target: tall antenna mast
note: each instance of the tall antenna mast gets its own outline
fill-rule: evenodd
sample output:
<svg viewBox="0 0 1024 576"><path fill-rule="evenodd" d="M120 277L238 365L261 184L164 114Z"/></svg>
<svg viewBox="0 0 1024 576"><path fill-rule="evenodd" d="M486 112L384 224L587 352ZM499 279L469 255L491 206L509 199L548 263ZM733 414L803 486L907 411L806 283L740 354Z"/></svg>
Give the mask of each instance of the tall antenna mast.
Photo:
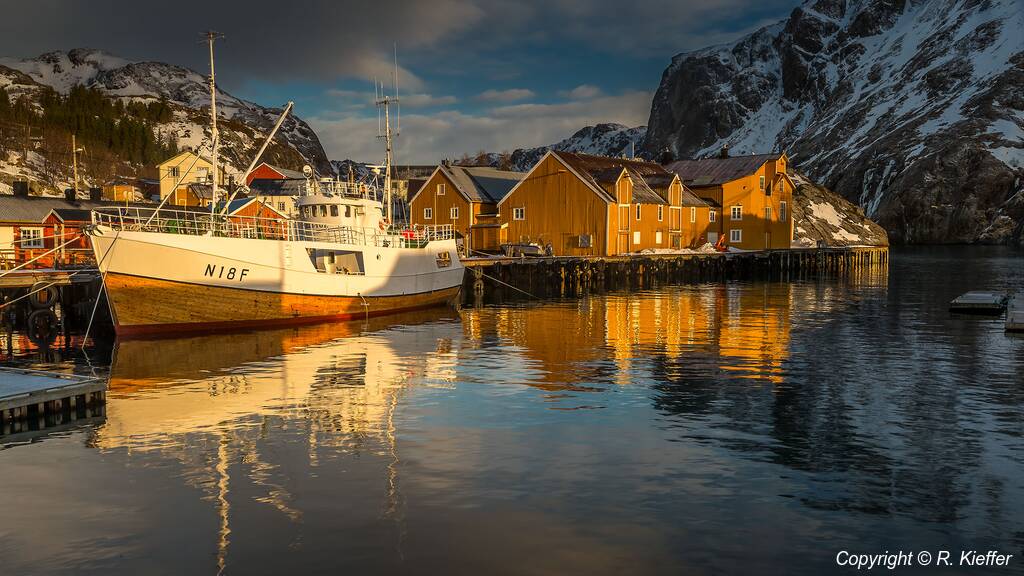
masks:
<svg viewBox="0 0 1024 576"><path fill-rule="evenodd" d="M395 91L395 97L387 96L381 82L379 92L375 89L375 93L380 94L374 102L378 107L383 109L384 117L383 133L378 133L378 138L384 138L386 145L384 200L384 211L386 220L392 223L392 175L393 153L393 137L398 136L397 132L392 132L390 120L390 104L398 105L399 100L397 94L397 51L396 53L396 68L394 73Z"/></svg>
<svg viewBox="0 0 1024 576"><path fill-rule="evenodd" d="M211 202L210 206L211 216L214 212L217 198L217 189L219 178L219 170L218 166L219 162L218 154L219 150L219 134L217 126L216 87L214 60L214 44L215 40L223 38L223 34L211 30L205 33L207 43L209 47L210 67L210 85L211 103L210 107L211 119L212 161L212 171Z"/></svg>

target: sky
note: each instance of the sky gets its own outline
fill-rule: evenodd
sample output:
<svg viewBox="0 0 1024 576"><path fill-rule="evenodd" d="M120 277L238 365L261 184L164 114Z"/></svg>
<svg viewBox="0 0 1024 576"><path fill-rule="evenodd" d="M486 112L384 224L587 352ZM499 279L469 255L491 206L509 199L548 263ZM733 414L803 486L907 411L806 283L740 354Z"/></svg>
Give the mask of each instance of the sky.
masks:
<svg viewBox="0 0 1024 576"><path fill-rule="evenodd" d="M499 151L554 143L589 125L608 121L633 126L647 124L651 101L663 72L675 54L731 41L784 18L799 2L795 0L436 0L417 2L381 0L359 2L318 0L266 1L177 0L174 5L136 0L0 0L0 56L21 58L80 47L100 49L130 60L157 60L208 72L207 55L199 39L202 30L215 29L226 36L217 46L217 74L220 87L235 95L270 107L294 100L296 113L314 128L330 158L380 161L384 150L377 136L377 112L372 103L374 77L383 80L391 93L397 49L401 128L396 144L396 162L426 164L480 150Z"/></svg>

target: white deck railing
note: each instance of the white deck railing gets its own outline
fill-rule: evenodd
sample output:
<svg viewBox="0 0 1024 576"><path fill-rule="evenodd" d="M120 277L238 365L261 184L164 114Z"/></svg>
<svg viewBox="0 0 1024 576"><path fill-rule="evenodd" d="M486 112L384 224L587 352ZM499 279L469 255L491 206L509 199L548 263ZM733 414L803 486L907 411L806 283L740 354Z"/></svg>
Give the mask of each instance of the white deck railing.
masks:
<svg viewBox="0 0 1024 576"><path fill-rule="evenodd" d="M102 207L92 211L92 224L108 226L115 229L173 234L287 241L307 241L383 247L422 247L429 241L453 239L454 233L451 225L423 226L401 229L360 228L308 222L300 220L214 214L204 210L173 210L133 207Z"/></svg>

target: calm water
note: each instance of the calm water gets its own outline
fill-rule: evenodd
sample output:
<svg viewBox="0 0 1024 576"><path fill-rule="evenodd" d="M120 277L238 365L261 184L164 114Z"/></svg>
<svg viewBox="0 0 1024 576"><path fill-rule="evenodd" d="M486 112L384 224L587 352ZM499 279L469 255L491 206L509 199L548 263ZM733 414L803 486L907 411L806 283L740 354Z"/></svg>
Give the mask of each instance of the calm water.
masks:
<svg viewBox="0 0 1024 576"><path fill-rule="evenodd" d="M949 315L947 301L969 289L1024 289L1024 257L998 248L895 250L890 269L813 282L692 285L568 301L428 313L379 321L237 335L125 343L113 351L91 349L89 361L111 377L106 418L68 430L0 439L0 572L7 574L177 574L392 573L431 574L834 573L837 551L996 549L1016 555L1009 571L1024 567L1024 338L1004 335L1001 318ZM84 357L55 355L48 365L89 372ZM40 363L39 353L27 349L13 363Z"/></svg>

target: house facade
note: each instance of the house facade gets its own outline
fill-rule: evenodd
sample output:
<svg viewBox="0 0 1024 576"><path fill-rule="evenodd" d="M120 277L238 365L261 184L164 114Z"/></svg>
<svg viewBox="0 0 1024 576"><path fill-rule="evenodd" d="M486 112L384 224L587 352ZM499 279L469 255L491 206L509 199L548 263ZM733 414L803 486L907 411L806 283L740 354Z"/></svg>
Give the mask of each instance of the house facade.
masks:
<svg viewBox="0 0 1024 576"><path fill-rule="evenodd" d="M678 177L657 164L634 159L614 158L555 151L549 151L523 178L498 205L501 243L531 243L549 247L554 255L593 256L608 256L650 249L677 249L690 247L702 236L707 225L709 206L684 188Z"/></svg>
<svg viewBox="0 0 1024 576"><path fill-rule="evenodd" d="M677 175L690 190L710 205L711 211L707 240L713 244L721 241L724 245L751 250L790 248L793 235L792 208L792 197L795 185L788 175L788 158L784 153L734 157L729 157L724 153L719 157L696 160L683 160L670 163L665 168Z"/></svg>
<svg viewBox="0 0 1024 576"><path fill-rule="evenodd" d="M468 167L446 164L438 165L409 202L410 225L437 225L450 224L462 237L466 254L471 255L477 252L494 252L499 250L498 204L523 177L523 173L498 170L490 167Z"/></svg>
<svg viewBox="0 0 1024 576"><path fill-rule="evenodd" d="M186 204L189 200L199 202L203 200L199 194L189 194L196 191L182 190L194 185L201 185L210 186L213 169L212 163L205 157L199 157L191 151L184 151L157 165L161 200L174 193L171 202L178 205L203 205L201 204ZM222 165L218 172L220 181L219 186L223 188L227 186L228 178ZM180 185L174 186L180 181Z"/></svg>

